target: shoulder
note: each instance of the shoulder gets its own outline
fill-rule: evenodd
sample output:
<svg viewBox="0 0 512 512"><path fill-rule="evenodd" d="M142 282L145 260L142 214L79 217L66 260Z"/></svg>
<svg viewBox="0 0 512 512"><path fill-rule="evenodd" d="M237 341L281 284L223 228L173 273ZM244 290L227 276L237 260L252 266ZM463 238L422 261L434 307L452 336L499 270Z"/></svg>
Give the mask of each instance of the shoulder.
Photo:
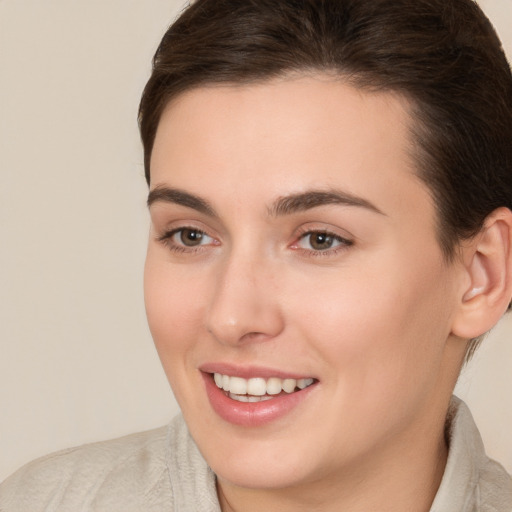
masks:
<svg viewBox="0 0 512 512"><path fill-rule="evenodd" d="M446 429L449 448L448 458L443 478L432 507L432 512L451 512L455 510L465 511L492 512L512 512L512 479L500 464L490 459L486 454L482 440L470 411L464 403L457 398L453 397L448 411Z"/></svg>
<svg viewBox="0 0 512 512"><path fill-rule="evenodd" d="M167 511L172 500L172 494L166 462L166 449L170 432L175 427L171 426L134 434L113 440L90 444L57 452L36 460L23 467L0 485L0 510L7 512L70 511L75 510L114 511L163 511L165 502Z"/></svg>
<svg viewBox="0 0 512 512"><path fill-rule="evenodd" d="M510 512L512 509L512 478L498 462L488 458L482 462L480 469L477 488L482 512Z"/></svg>
<svg viewBox="0 0 512 512"><path fill-rule="evenodd" d="M459 401L455 428L458 432L458 453L465 470L470 470L470 482L474 482L473 494L475 503L479 512L512 512L512 478L502 465L487 456L481 437L473 418L468 408L463 402ZM459 463L459 472L462 469Z"/></svg>

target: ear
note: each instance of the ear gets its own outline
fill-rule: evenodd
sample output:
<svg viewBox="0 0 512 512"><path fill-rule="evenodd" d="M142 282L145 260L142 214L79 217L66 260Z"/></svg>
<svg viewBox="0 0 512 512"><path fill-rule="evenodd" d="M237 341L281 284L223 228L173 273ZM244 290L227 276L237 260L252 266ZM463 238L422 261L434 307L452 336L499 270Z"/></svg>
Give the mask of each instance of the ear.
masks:
<svg viewBox="0 0 512 512"><path fill-rule="evenodd" d="M506 208L499 208L491 213L486 219L481 231L467 246L463 246L462 251L465 278L461 287L460 306L456 312L452 326L452 333L460 338L469 339L478 337L491 329L499 320L507 309L512 296L512 212Z"/></svg>

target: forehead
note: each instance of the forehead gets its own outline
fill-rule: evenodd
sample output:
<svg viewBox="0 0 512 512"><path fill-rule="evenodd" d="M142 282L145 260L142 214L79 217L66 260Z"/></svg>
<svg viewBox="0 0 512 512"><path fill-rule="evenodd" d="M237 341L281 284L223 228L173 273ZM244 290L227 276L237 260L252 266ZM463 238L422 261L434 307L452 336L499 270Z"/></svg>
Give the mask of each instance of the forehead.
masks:
<svg viewBox="0 0 512 512"><path fill-rule="evenodd" d="M212 200L227 201L240 197L266 203L269 199L314 188L340 188L358 196L366 196L381 209L379 202L402 201L406 197L420 195L428 202L428 190L416 175L412 156L409 105L406 99L389 92L369 93L327 76L280 79L259 84L203 87L186 92L172 101L164 111L157 131L151 162L152 188L162 185L172 185L200 195L217 194Z"/></svg>

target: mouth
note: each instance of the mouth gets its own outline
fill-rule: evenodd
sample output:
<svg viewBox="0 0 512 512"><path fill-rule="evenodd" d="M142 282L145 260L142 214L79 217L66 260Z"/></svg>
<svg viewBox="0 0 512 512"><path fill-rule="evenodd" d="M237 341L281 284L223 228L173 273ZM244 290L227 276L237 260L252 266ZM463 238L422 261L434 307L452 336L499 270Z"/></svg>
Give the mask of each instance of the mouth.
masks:
<svg viewBox="0 0 512 512"><path fill-rule="evenodd" d="M257 377L246 379L241 377L228 375L219 373L213 373L213 379L217 388L221 389L227 397L238 402L253 403L276 399L277 397L289 395L305 389L316 383L314 378L302 378L298 379L288 378L271 377L267 378Z"/></svg>
<svg viewBox="0 0 512 512"><path fill-rule="evenodd" d="M289 416L294 411L305 411L320 389L319 380L313 376L289 372L262 366L234 366L228 363L209 363L203 365L199 368L205 387L206 395L213 411L223 420L234 425L245 427L262 427Z"/></svg>

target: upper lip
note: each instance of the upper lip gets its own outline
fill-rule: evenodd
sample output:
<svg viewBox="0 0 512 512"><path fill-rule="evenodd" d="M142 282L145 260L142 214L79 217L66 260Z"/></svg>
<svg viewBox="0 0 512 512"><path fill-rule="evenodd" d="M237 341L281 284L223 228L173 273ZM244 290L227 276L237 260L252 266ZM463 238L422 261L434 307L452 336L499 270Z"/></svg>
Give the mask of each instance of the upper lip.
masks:
<svg viewBox="0 0 512 512"><path fill-rule="evenodd" d="M293 379L314 378L312 375L308 374L280 370L273 368L254 365L235 365L231 363L221 362L203 363L199 368L200 371L211 374L215 373L248 379L257 377L267 379L273 377L284 379Z"/></svg>

